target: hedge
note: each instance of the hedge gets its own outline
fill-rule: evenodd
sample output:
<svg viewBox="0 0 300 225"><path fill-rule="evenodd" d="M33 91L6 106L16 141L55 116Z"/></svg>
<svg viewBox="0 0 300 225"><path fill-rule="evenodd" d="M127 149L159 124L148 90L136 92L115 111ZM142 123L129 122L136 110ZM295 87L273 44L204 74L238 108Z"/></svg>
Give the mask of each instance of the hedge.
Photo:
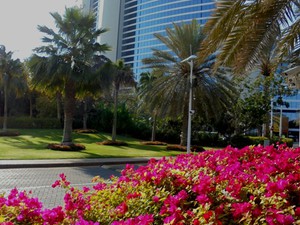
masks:
<svg viewBox="0 0 300 225"><path fill-rule="evenodd" d="M29 129L33 128L42 129L58 129L62 128L62 124L61 124L60 120L59 120L55 118L40 118L20 117L8 117L8 122L7 127L10 129ZM0 117L0 124L3 124L3 117Z"/></svg>

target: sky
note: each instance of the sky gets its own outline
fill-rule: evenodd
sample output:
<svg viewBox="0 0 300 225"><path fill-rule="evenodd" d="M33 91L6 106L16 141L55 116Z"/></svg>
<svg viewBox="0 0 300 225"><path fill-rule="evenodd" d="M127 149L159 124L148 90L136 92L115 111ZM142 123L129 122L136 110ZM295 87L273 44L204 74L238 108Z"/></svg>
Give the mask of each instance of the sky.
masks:
<svg viewBox="0 0 300 225"><path fill-rule="evenodd" d="M83 0L0 0L0 45L4 45L6 47L6 51L13 51L13 58L18 58L22 61L27 58L33 53L31 50L42 45L41 39L44 35L37 28L38 25L44 25L55 30L54 20L50 14L50 12L57 12L63 15L65 10L65 7L80 6Z"/></svg>

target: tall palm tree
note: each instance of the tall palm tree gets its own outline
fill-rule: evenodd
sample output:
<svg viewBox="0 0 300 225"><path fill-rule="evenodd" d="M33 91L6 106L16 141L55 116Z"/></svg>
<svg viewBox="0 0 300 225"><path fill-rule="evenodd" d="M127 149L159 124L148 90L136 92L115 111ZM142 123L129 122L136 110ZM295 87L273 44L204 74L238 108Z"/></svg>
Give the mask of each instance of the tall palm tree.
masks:
<svg viewBox="0 0 300 225"><path fill-rule="evenodd" d="M7 128L8 106L8 97L9 91L13 91L20 94L23 90L24 91L27 86L26 77L24 72L23 74L23 66L20 60L18 59L14 59L12 58L13 52L9 51L10 52L6 52L6 49L4 45L0 45L0 79L3 86L4 100L4 109L3 128L3 132L7 132Z"/></svg>
<svg viewBox="0 0 300 225"><path fill-rule="evenodd" d="M86 77L90 74L94 55L107 51L110 48L105 44L100 44L95 41L102 33L106 32L106 29L100 29L94 30L95 15L83 13L81 9L74 7L72 8L66 8L65 13L62 17L59 13L50 13L53 18L58 30L57 32L45 26L38 26L39 31L45 34L45 37L42 39L45 45L35 49L36 54L31 57L30 64L33 76L32 82L37 86L51 87L53 85L60 88L63 92L64 98L64 129L63 133L62 144L67 145L72 144L72 131L73 115L75 104L76 89L79 84L85 81Z"/></svg>
<svg viewBox="0 0 300 225"><path fill-rule="evenodd" d="M189 24L182 24L180 25L174 24L174 29L170 28L166 29L167 36L163 36L159 34L154 35L169 49L165 51L157 49L153 49L153 56L149 58L144 59L143 62L147 68L158 70L165 74L153 82L153 87L148 92L145 101L162 116L168 115L174 117L182 116L183 123L181 145L185 145L187 140L188 112L189 85L190 67L187 62L183 63L181 61L193 54L200 54L199 49L205 37L201 27L195 19ZM223 74L223 70L218 70L213 76L211 68L214 63L214 56L210 56L201 65L198 60L194 62L193 75L193 102L196 113L207 118L216 116L225 106L230 104L235 89L233 83ZM161 105L156 103L162 103Z"/></svg>
<svg viewBox="0 0 300 225"><path fill-rule="evenodd" d="M116 141L117 121L117 116L118 100L119 92L121 87L126 87L130 86L131 87L135 87L136 83L134 79L134 75L132 70L130 66L126 65L122 59L115 61L117 62L112 65L112 85L113 89L114 107L113 120L112 137L112 141Z"/></svg>
<svg viewBox="0 0 300 225"><path fill-rule="evenodd" d="M205 31L207 34L207 38L204 43L202 52L198 57L203 60L208 55L218 50L220 51L217 62L216 67L223 65L229 65L233 67L236 73L242 73L243 71L252 69L259 61L262 53L268 47L270 40L277 39L279 42L278 49L280 57L278 61L295 49L299 48L300 38L300 16L299 12L300 4L299 0L266 0L262 1L252 0L226 0L217 2L217 8L213 16L205 25Z"/></svg>

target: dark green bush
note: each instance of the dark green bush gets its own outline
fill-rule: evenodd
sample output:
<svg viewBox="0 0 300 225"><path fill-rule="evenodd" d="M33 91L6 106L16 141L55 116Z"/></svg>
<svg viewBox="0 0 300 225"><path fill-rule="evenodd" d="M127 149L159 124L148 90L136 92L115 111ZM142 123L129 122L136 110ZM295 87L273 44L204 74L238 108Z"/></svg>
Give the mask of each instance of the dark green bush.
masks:
<svg viewBox="0 0 300 225"><path fill-rule="evenodd" d="M193 144L205 146L217 146L219 145L221 140L220 139L218 133L209 132L205 132L201 131L199 132L194 132L192 138L192 140Z"/></svg>
<svg viewBox="0 0 300 225"><path fill-rule="evenodd" d="M288 145L286 146L292 147L293 145L294 140L291 138L280 138L276 136L275 136L271 139L270 144L274 144L276 145L278 143L283 144L281 143L285 143Z"/></svg>
<svg viewBox="0 0 300 225"><path fill-rule="evenodd" d="M58 119L54 118L40 118L20 117L8 117L8 123L7 125L9 129L30 129L34 128L43 129L59 129L62 127L61 123ZM3 122L3 117L0 117L0 124L4 123Z"/></svg>
<svg viewBox="0 0 300 225"><path fill-rule="evenodd" d="M243 148L244 146L251 145L260 145L258 144L264 145L264 141L269 139L267 137L253 136L249 136L237 135L239 136L235 136L230 140L229 144L234 147ZM269 145L280 143L280 144L285 143L288 145L286 146L292 147L293 145L293 139L291 138L285 138L273 137L270 141Z"/></svg>

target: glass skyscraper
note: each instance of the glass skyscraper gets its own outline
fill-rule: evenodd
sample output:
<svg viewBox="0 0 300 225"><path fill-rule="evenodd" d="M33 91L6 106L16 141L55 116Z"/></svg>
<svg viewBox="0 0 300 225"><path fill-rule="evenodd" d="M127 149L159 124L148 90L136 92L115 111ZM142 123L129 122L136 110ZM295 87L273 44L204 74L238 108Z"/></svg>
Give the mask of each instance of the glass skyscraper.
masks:
<svg viewBox="0 0 300 225"><path fill-rule="evenodd" d="M113 61L122 58L126 63L131 65L136 76L138 78L143 69L142 59L151 56L153 48L165 50L165 46L157 40L153 34L158 33L164 35L166 27L173 27L173 23L189 23L192 19L196 19L200 24L204 24L208 20L211 15L212 11L215 7L216 0L83 0L83 6L84 10L93 11L98 18L97 24L98 28L109 28L108 32L100 36L100 42L109 44L113 49L105 55Z"/></svg>
<svg viewBox="0 0 300 225"><path fill-rule="evenodd" d="M208 20L211 15L212 11L215 7L215 0L123 0L121 7L122 15L121 13L119 48L118 57L124 59L126 63L131 65L136 76L143 72L142 66L143 68L142 59L151 56L152 52L151 48L161 49L165 49L165 46L155 38L154 33L159 33L165 36L165 29L168 27L173 27L173 23L187 23L194 19L196 19L199 23L203 24Z"/></svg>

